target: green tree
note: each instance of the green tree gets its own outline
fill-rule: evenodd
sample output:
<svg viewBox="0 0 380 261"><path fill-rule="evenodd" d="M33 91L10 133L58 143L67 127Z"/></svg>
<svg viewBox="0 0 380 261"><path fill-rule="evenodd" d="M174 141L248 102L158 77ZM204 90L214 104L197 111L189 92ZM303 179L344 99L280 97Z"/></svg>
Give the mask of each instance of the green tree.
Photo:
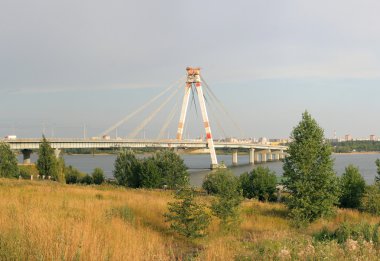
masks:
<svg viewBox="0 0 380 261"><path fill-rule="evenodd" d="M64 159L61 157L56 160L56 176L55 178L58 182L62 183L66 183L65 170L66 168Z"/></svg>
<svg viewBox="0 0 380 261"><path fill-rule="evenodd" d="M105 178L103 170L100 168L95 168L93 172L92 171L92 175L93 183L98 185L102 184L105 180Z"/></svg>
<svg viewBox="0 0 380 261"><path fill-rule="evenodd" d="M266 168L260 166L255 169L253 169L250 173L246 173L242 174L239 178L243 192L243 196L247 198L256 198L261 201L276 200L275 194L276 190L277 180L275 173L268 168Z"/></svg>
<svg viewBox="0 0 380 261"><path fill-rule="evenodd" d="M8 144L1 142L0 145L0 177L6 177L8 178L13 177L17 177L19 173L19 170L17 164L17 159L15 154L13 153Z"/></svg>
<svg viewBox="0 0 380 261"><path fill-rule="evenodd" d="M331 146L325 142L323 130L318 125L308 112L304 112L301 121L293 130L291 137L292 141L289 145L288 152L289 156L285 158L283 167L286 187L292 193L287 201L287 205L290 210L290 214L296 224L301 225L315 220L323 216L331 215L334 211L334 205L338 203L338 184L336 175L333 169L333 161L331 157Z"/></svg>
<svg viewBox="0 0 380 261"><path fill-rule="evenodd" d="M373 185L371 186L367 186L366 191L361 203L362 210L370 213L376 215L380 215L380 190L378 186L377 185Z"/></svg>
<svg viewBox="0 0 380 261"><path fill-rule="evenodd" d="M89 185L94 183L93 180L92 176L88 174L84 175L80 180L80 183L84 184Z"/></svg>
<svg viewBox="0 0 380 261"><path fill-rule="evenodd" d="M340 180L340 189L341 193L340 198L340 206L346 208L360 208L360 203L365 191L365 186L366 186L364 178L361 175L358 168L350 164L345 170Z"/></svg>
<svg viewBox="0 0 380 261"><path fill-rule="evenodd" d="M162 171L159 167L155 158L151 157L144 160L142 165L141 176L141 186L145 188L160 188L164 185L164 181L162 175Z"/></svg>
<svg viewBox="0 0 380 261"><path fill-rule="evenodd" d="M114 169L114 176L120 185L126 186L128 187L137 188L141 186L141 179L140 181L141 173L141 163L136 157L132 150L122 150L118 155L115 162Z"/></svg>
<svg viewBox="0 0 380 261"><path fill-rule="evenodd" d="M222 169L221 169L210 173L206 175L203 182L202 187L204 189L210 194L220 194L224 191L230 188L227 188L232 185L234 189L238 190L237 185L238 187L238 178L235 176L230 171Z"/></svg>
<svg viewBox="0 0 380 261"><path fill-rule="evenodd" d="M75 168L70 165L71 166L65 167L65 179L67 184L75 184L80 182L81 180L85 175Z"/></svg>
<svg viewBox="0 0 380 261"><path fill-rule="evenodd" d="M169 212L165 214L166 222L170 222L170 228L175 231L179 234L184 236L188 238L193 238L202 237L206 235L206 231L209 225L210 221L210 217L205 210L205 206L201 204L196 201L196 195L194 189L187 186L181 188L176 192L175 196L176 202L168 202L168 208Z"/></svg>
<svg viewBox="0 0 380 261"><path fill-rule="evenodd" d="M172 189L183 186L188 185L188 181L189 183L187 168L182 158L177 154L171 150L163 150L155 153L154 158L155 163L159 170L159 174L162 178L162 185L166 185L168 188Z"/></svg>
<svg viewBox="0 0 380 261"><path fill-rule="evenodd" d="M380 183L380 159L377 159L375 163L376 163L377 169L377 174L375 178L375 181L376 183Z"/></svg>
<svg viewBox="0 0 380 261"><path fill-rule="evenodd" d="M57 160L54 153L54 149L52 148L50 144L45 137L46 136L43 136L42 141L39 147L37 164L37 168L40 174L40 175L48 177L48 176L52 176L53 178L57 178Z"/></svg>
<svg viewBox="0 0 380 261"><path fill-rule="evenodd" d="M214 173L209 174L205 179L203 188L209 191L209 193L216 195L216 198L212 201L211 208L213 214L220 219L222 228L225 229L231 229L237 224L239 216L239 206L242 200L241 191L240 186L239 179L235 176L228 170L219 170Z"/></svg>

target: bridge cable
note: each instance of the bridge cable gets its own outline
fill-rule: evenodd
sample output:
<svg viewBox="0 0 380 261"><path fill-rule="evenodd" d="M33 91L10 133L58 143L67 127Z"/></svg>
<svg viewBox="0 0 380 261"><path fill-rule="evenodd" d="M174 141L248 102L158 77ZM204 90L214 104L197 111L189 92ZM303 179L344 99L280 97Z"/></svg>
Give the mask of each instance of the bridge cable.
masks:
<svg viewBox="0 0 380 261"><path fill-rule="evenodd" d="M140 131L153 120L153 119L166 105L177 93L180 89L181 85L180 85L156 110L147 118L135 129L127 136L130 138L135 138Z"/></svg>
<svg viewBox="0 0 380 261"><path fill-rule="evenodd" d="M157 139L160 139L164 137L164 135L170 124L174 118L176 114L177 109L178 111L178 106L179 102L178 98L177 98L175 103L172 109L168 115L168 116L165 121L160 131L158 137L157 135Z"/></svg>
<svg viewBox="0 0 380 261"><path fill-rule="evenodd" d="M216 102L219 106L220 108L224 113L231 121L233 124L237 129L240 133L241 136L245 136L244 133L244 132L230 114L223 104L214 93L202 76L201 77L202 81L206 87L205 89L207 90L210 95Z"/></svg>
<svg viewBox="0 0 380 261"><path fill-rule="evenodd" d="M133 117L139 113L143 110L147 108L147 107L158 99L174 87L180 82L182 82L184 81L184 77L181 77L181 78L173 83L166 89L150 100L142 106L133 112L128 115L124 118L109 128L103 132L100 136L109 134L109 133L117 128L121 125L125 123Z"/></svg>

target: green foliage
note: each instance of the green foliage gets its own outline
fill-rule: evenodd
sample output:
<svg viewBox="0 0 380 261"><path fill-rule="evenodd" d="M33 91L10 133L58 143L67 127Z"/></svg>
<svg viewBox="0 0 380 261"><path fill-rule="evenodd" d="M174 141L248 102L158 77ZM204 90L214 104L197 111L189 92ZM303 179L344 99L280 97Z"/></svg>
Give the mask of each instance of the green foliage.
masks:
<svg viewBox="0 0 380 261"><path fill-rule="evenodd" d="M330 144L334 147L334 152L339 153L347 153L355 151L360 152L365 152L380 151L380 141L346 141L342 142L333 142Z"/></svg>
<svg viewBox="0 0 380 261"><path fill-rule="evenodd" d="M340 180L340 189L341 193L340 198L340 206L346 208L360 208L360 203L365 191L365 186L366 186L364 178L361 175L358 168L350 164L345 170Z"/></svg>
<svg viewBox="0 0 380 261"><path fill-rule="evenodd" d="M243 196L246 198L256 198L261 201L276 200L275 191L276 193L277 178L274 171L270 171L267 167L265 168L260 166L255 169L253 169L250 173L246 173L242 174L239 178L243 192Z"/></svg>
<svg viewBox="0 0 380 261"><path fill-rule="evenodd" d="M333 161L331 157L331 148L329 144L325 143L324 134L322 130L308 112L303 113L301 122L293 130L291 137L292 141L287 152L289 156L285 158L283 167L285 180L284 183L291 194L286 202L292 217L296 225L306 224L315 220L321 217L334 213L334 206L338 201L338 184L336 175L333 170Z"/></svg>
<svg viewBox="0 0 380 261"><path fill-rule="evenodd" d="M115 162L114 169L114 176L120 185L126 186L128 187L137 188L141 186L140 176L141 170L141 163L136 157L132 150L122 150L118 155Z"/></svg>
<svg viewBox="0 0 380 261"><path fill-rule="evenodd" d="M194 189L186 186L181 188L177 191L175 195L176 201L168 203L168 208L169 212L165 214L166 222L170 222L170 228L179 234L184 236L188 238L193 238L202 237L206 235L206 231L209 225L211 217L206 213L204 205L197 203Z"/></svg>
<svg viewBox="0 0 380 261"><path fill-rule="evenodd" d="M380 159L377 159L375 163L376 163L377 169L377 174L375 178L375 181L376 183L380 183Z"/></svg>
<svg viewBox="0 0 380 261"><path fill-rule="evenodd" d="M0 145L0 177L5 177L9 178L13 177L17 177L19 173L19 170L17 164L17 159L15 154L13 153L8 144L1 142Z"/></svg>
<svg viewBox="0 0 380 261"><path fill-rule="evenodd" d="M239 185L238 178L232 174L229 170L220 169L210 173L209 174L205 176L202 186L202 188L206 190L208 194L219 194L223 192L224 191L229 189L228 187L232 185L237 190Z"/></svg>
<svg viewBox="0 0 380 261"><path fill-rule="evenodd" d="M114 175L120 185L136 188L140 187L151 188L161 188L165 185L171 189L181 186L187 185L188 177L187 169L182 159L177 154L170 150L163 150L155 153L153 157L139 160L132 151L122 151L118 156L115 163Z"/></svg>
<svg viewBox="0 0 380 261"><path fill-rule="evenodd" d="M380 189L378 185L373 185L371 186L367 186L366 189L364 196L362 199L361 206L362 210L375 215L380 215Z"/></svg>
<svg viewBox="0 0 380 261"><path fill-rule="evenodd" d="M70 165L71 166L66 167L65 170L65 179L67 184L75 184L80 182L81 180L85 175L75 168Z"/></svg>
<svg viewBox="0 0 380 261"><path fill-rule="evenodd" d="M321 231L317 233L313 236L315 240L320 241L329 241L336 240L339 244L343 244L349 239L357 241L364 241L369 242L378 243L378 239L379 227L380 223L375 225L371 225L365 222L356 224L351 224L344 221L335 231L331 232L325 226Z"/></svg>
<svg viewBox="0 0 380 261"><path fill-rule="evenodd" d="M65 170L66 168L64 159L61 157L56 160L56 173L55 180L61 183L66 183Z"/></svg>
<svg viewBox="0 0 380 261"><path fill-rule="evenodd" d="M80 183L88 185L90 185L94 183L93 180L92 176L88 174L84 175L80 180Z"/></svg>
<svg viewBox="0 0 380 261"><path fill-rule="evenodd" d="M242 192L241 192L239 179L235 176L228 170L218 170L214 172L207 175L203 184L203 188L211 194L215 194L216 196L211 205L211 209L213 214L221 220L221 224L223 229L229 229L233 227L237 223L239 215L238 214L239 206L242 200Z"/></svg>
<svg viewBox="0 0 380 261"><path fill-rule="evenodd" d="M45 137L46 136L43 136L42 141L39 147L38 154L39 156L37 162L37 168L41 176L47 176L45 177L51 176L55 179L57 179L57 160L54 153L54 149L50 146L50 144Z"/></svg>
<svg viewBox="0 0 380 261"><path fill-rule="evenodd" d="M105 178L103 170L100 168L95 168L92 174L93 183L98 185L102 184L105 180Z"/></svg>
<svg viewBox="0 0 380 261"><path fill-rule="evenodd" d="M162 187L162 185L166 185L168 188L173 189L179 187L188 185L188 177L187 168L182 158L177 154L171 150L163 150L155 153L153 157L154 161L157 166L159 170L160 175L162 179L161 184L158 184L158 187Z"/></svg>
<svg viewBox="0 0 380 261"><path fill-rule="evenodd" d="M19 172L23 179L31 179L29 178L33 175L34 178L38 178L36 177L40 174L39 173L35 165L20 165L19 168Z"/></svg>

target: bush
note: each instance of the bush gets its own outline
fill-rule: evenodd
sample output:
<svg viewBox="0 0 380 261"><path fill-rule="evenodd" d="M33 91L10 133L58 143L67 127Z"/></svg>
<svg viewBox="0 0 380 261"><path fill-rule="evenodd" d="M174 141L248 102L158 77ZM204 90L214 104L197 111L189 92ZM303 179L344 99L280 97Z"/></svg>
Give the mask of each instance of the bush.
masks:
<svg viewBox="0 0 380 261"><path fill-rule="evenodd" d="M94 183L93 180L92 176L91 176L87 174L80 179L80 183L89 185Z"/></svg>
<svg viewBox="0 0 380 261"><path fill-rule="evenodd" d="M71 166L66 167L65 170L65 179L67 184L75 184L80 182L81 180L85 175L86 174L81 173L81 172L70 165Z"/></svg>
<svg viewBox="0 0 380 261"><path fill-rule="evenodd" d="M23 179L31 179L29 178L33 175L34 178L38 178L36 177L40 174L39 173L35 165L19 165L19 172Z"/></svg>
<svg viewBox="0 0 380 261"><path fill-rule="evenodd" d="M341 192L340 201L340 206L346 208L359 208L363 196L365 191L365 183L364 179L361 175L358 168L353 166L354 165L349 165L345 170L340 180L340 188Z"/></svg>
<svg viewBox="0 0 380 261"><path fill-rule="evenodd" d="M238 190L239 186L240 185L237 177L233 175L230 171L224 170L217 170L217 171L209 173L209 174L205 176L202 186L202 188L206 190L208 194L219 194L228 189L229 185L233 187L233 189Z"/></svg>
<svg viewBox="0 0 380 261"><path fill-rule="evenodd" d="M141 172L141 165L140 161L136 157L132 150L122 150L118 155L115 162L114 176L120 185L126 186L128 187L137 188L141 186L140 176Z"/></svg>
<svg viewBox="0 0 380 261"><path fill-rule="evenodd" d="M275 194L276 190L277 178L274 172L269 170L269 168L265 168L260 166L255 169L253 169L250 173L246 173L242 174L239 178L241 185L244 198L256 198L261 201L276 200Z"/></svg>
<svg viewBox="0 0 380 261"><path fill-rule="evenodd" d="M380 215L380 190L379 186L375 185L371 185L373 186L367 186L364 196L362 199L361 204L361 208L362 210L375 215Z"/></svg>
<svg viewBox="0 0 380 261"><path fill-rule="evenodd" d="M93 183L98 185L102 184L105 180L105 178L103 170L100 168L95 168L92 174Z"/></svg>
<svg viewBox="0 0 380 261"><path fill-rule="evenodd" d="M166 218L165 222L170 222L170 228L179 234L184 236L188 238L193 238L202 237L206 235L206 231L210 222L210 217L205 210L205 206L196 202L195 192L194 189L187 187L183 187L176 192L175 197L177 201L168 203L169 212L164 215Z"/></svg>

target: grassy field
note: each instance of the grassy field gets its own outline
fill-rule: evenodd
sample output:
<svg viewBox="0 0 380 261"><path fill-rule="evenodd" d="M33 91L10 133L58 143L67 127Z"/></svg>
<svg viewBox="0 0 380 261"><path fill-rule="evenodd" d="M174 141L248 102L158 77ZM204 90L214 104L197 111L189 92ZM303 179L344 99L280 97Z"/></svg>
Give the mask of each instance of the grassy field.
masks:
<svg viewBox="0 0 380 261"><path fill-rule="evenodd" d="M213 220L209 230L209 236L203 239L189 240L180 237L169 231L168 226L164 221L163 215L166 211L167 202L174 200L170 191L134 190L104 186L82 186L64 185L47 181L24 181L0 179L0 260L380 260L379 247L372 243L361 240L351 240L341 245L334 241L318 241L313 236L325 227L332 231L345 221L353 223L367 222L373 224L380 222L380 218L350 210L339 210L337 216L329 220L320 220L305 229L296 229L291 226L286 209L282 204L262 203L255 201L244 201L241 210L241 226L230 233L220 232L217 220ZM209 202L211 198L204 196L201 200Z"/></svg>

